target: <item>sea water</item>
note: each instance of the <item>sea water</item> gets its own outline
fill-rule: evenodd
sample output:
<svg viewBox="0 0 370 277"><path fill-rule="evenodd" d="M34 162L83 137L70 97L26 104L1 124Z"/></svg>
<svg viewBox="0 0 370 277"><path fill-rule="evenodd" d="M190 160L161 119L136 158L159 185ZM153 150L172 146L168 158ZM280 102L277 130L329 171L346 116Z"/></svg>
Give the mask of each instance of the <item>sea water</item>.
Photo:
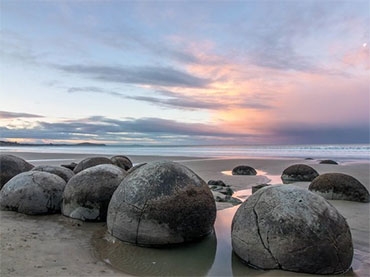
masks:
<svg viewBox="0 0 370 277"><path fill-rule="evenodd" d="M4 151L11 152L31 152L54 153L67 153L90 154L113 155L135 155L166 156L204 157L227 158L242 158L265 157L309 158L320 159L360 160L370 160L370 144L326 144L324 145L260 145L226 146L219 145L215 146L184 146L144 145L126 146L122 145L92 146L12 146L0 147L0 152Z"/></svg>

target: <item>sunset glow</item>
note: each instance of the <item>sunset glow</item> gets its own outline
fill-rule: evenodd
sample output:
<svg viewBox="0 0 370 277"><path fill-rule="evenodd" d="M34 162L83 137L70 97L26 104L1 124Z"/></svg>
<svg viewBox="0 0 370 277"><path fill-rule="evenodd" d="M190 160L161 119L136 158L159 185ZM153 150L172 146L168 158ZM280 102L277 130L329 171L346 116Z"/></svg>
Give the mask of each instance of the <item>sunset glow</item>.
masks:
<svg viewBox="0 0 370 277"><path fill-rule="evenodd" d="M1 1L0 49L1 65L0 140L24 142L100 142L115 144L236 144L321 143L369 143L369 118L370 50L368 46L370 17L368 1L282 1L204 1L194 2L176 1L172 2L142 1Z"/></svg>

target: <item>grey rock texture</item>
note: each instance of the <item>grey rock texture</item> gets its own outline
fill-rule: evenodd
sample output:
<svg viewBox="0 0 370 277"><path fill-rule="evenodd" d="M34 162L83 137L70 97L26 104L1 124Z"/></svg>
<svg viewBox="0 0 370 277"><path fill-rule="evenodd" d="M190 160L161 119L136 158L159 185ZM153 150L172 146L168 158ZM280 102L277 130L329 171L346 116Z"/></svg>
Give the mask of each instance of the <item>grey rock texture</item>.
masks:
<svg viewBox="0 0 370 277"><path fill-rule="evenodd" d="M108 208L107 225L109 233L121 240L135 244L147 246L161 246L171 244L176 244L200 239L212 232L216 214L216 206L211 192L205 182L191 170L184 166L173 162L163 161L158 161L142 165L128 175L121 183L113 195Z"/></svg>
<svg viewBox="0 0 370 277"><path fill-rule="evenodd" d="M278 269L315 274L337 274L345 272L350 268L353 256L353 245L350 230L343 216L329 203L323 198L305 189L294 186L277 185L261 189L251 196L239 207L232 221L232 244L234 252L250 266L262 269Z"/></svg>
<svg viewBox="0 0 370 277"><path fill-rule="evenodd" d="M233 195L234 191L230 188L230 186L225 184L222 180L216 180L218 181L213 180L209 180L208 183L209 188L213 191L216 191L222 194L229 195L229 196Z"/></svg>
<svg viewBox="0 0 370 277"><path fill-rule="evenodd" d="M259 185L252 186L252 194L256 193L258 190L264 187L270 186L270 184L257 184Z"/></svg>
<svg viewBox="0 0 370 277"><path fill-rule="evenodd" d="M311 167L307 165L303 164L296 164L291 166L290 166L283 171L281 178L284 184L287 184L296 182L307 181L305 182L311 181L319 175L317 171Z"/></svg>
<svg viewBox="0 0 370 277"><path fill-rule="evenodd" d="M0 192L0 206L1 210L9 210L31 215L42 214L51 214L60 212L62 199L62 196L66 183L61 177L47 172L33 171L27 171L19 174L6 183Z"/></svg>
<svg viewBox="0 0 370 277"><path fill-rule="evenodd" d="M47 172L58 175L60 177L66 181L64 182L68 182L74 175L73 171L67 168L61 166L45 165L40 165L33 168L32 171L40 171Z"/></svg>
<svg viewBox="0 0 370 277"><path fill-rule="evenodd" d="M237 205L243 202L239 199L231 196L235 193L234 192L230 187L230 186L225 184L222 180L208 180L208 185L216 202L225 202L229 203L233 205Z"/></svg>
<svg viewBox="0 0 370 277"><path fill-rule="evenodd" d="M111 160L113 164L122 168L127 171L128 170L133 167L133 165L130 159L126 156L120 155L115 156L111 157Z"/></svg>
<svg viewBox="0 0 370 277"><path fill-rule="evenodd" d="M71 170L73 171L77 165L77 163L73 162L69 163L71 164L62 164L61 166Z"/></svg>
<svg viewBox="0 0 370 277"><path fill-rule="evenodd" d="M66 186L63 195L62 214L69 217L79 219L83 221L105 221L107 213L108 205L113 193L127 174L122 169L114 165L102 164L84 170L72 177Z"/></svg>
<svg viewBox="0 0 370 277"><path fill-rule="evenodd" d="M319 176L312 181L309 187L309 190L318 194L329 200L344 200L369 203L370 201L369 193L365 186L352 176L340 173L326 173Z"/></svg>
<svg viewBox="0 0 370 277"><path fill-rule="evenodd" d="M109 158L103 157L89 157L79 162L73 171L76 174L83 170L97 165L104 164L112 164L112 162Z"/></svg>
<svg viewBox="0 0 370 277"><path fill-rule="evenodd" d="M257 171L253 168L249 166L245 165L241 165L236 167L232 170L232 175L256 175L257 173Z"/></svg>
<svg viewBox="0 0 370 277"><path fill-rule="evenodd" d="M2 155L4 154L0 155L0 189L12 178L17 175L23 172L25 172L31 170L34 166L29 163L23 159L19 157L12 155Z"/></svg>

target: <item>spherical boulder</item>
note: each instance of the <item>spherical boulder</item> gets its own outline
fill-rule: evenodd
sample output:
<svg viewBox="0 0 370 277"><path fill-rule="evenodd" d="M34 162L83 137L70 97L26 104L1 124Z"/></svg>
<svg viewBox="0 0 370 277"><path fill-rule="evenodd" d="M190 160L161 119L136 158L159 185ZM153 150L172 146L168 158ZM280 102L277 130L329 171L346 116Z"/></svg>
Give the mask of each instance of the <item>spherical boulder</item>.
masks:
<svg viewBox="0 0 370 277"><path fill-rule="evenodd" d="M232 175L256 175L257 173L257 171L253 168L249 166L245 165L241 165L236 167L232 170Z"/></svg>
<svg viewBox="0 0 370 277"><path fill-rule="evenodd" d="M12 178L18 174L31 170L34 166L23 159L19 157L12 155L7 155L1 154L0 157L0 189Z"/></svg>
<svg viewBox="0 0 370 277"><path fill-rule="evenodd" d="M121 240L135 244L146 246L161 246L171 244L176 244L200 239L212 232L216 214L216 206L211 192L205 182L191 170L184 166L177 163L165 161L158 161L143 165L130 173L121 183L113 195L108 208L107 225L109 233Z"/></svg>
<svg viewBox="0 0 370 277"><path fill-rule="evenodd" d="M127 171L128 170L133 167L133 165L130 159L126 156L120 155L116 155L111 158L111 160L113 164L122 168Z"/></svg>
<svg viewBox="0 0 370 277"><path fill-rule="evenodd" d="M114 165L102 164L85 169L71 178L67 184L63 193L62 214L69 217L79 219L83 221L105 221L107 213L108 205L113 193L126 175L124 170Z"/></svg>
<svg viewBox="0 0 370 277"><path fill-rule="evenodd" d="M64 182L68 182L74 175L73 171L69 169L62 166L44 165L40 165L33 168L32 171L40 171L47 172L58 175L60 177L66 181Z"/></svg>
<svg viewBox="0 0 370 277"><path fill-rule="evenodd" d="M306 182L311 181L319 175L317 171L311 167L307 165L303 164L297 164L290 166L283 171L281 178L284 184L287 184L297 182L302 182L302 181Z"/></svg>
<svg viewBox="0 0 370 277"><path fill-rule="evenodd" d="M66 183L61 177L47 172L35 171L27 171L19 174L8 181L0 191L0 209L14 211L30 215L59 213L61 208L62 196Z"/></svg>
<svg viewBox="0 0 370 277"><path fill-rule="evenodd" d="M235 253L250 266L262 269L278 269L315 274L337 274L345 272L350 268L353 256L353 245L350 230L343 216L329 203L322 197L302 188L296 186L277 185L267 187L258 191L247 199L238 209L232 221L232 246Z"/></svg>
<svg viewBox="0 0 370 277"><path fill-rule="evenodd" d="M104 164L112 164L112 162L109 158L103 157L89 157L79 162L73 171L76 174L83 170L97 165Z"/></svg>
<svg viewBox="0 0 370 277"><path fill-rule="evenodd" d="M360 202L370 202L369 192L368 191L363 184L353 177L342 173L325 173L315 178L311 183L309 187L309 190L324 197L325 198L331 200L344 200Z"/></svg>

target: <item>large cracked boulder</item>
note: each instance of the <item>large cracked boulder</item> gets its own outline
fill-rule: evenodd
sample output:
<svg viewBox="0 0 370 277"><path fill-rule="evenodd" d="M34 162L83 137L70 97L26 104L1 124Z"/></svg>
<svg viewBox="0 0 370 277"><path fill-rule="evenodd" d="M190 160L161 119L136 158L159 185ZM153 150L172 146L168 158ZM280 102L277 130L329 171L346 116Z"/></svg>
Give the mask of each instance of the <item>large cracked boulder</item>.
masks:
<svg viewBox="0 0 370 277"><path fill-rule="evenodd" d="M126 175L126 172L120 168L114 165L102 164L84 170L72 177L66 186L63 195L62 214L66 216L84 221L105 221L106 219L108 206L113 193Z"/></svg>
<svg viewBox="0 0 370 277"><path fill-rule="evenodd" d="M281 178L284 184L287 184L297 182L307 182L311 181L319 175L317 171L311 167L307 165L303 164L297 164L290 166L283 171Z"/></svg>
<svg viewBox="0 0 370 277"><path fill-rule="evenodd" d="M131 168L133 167L133 165L130 159L126 156L121 155L118 155L111 157L111 160L113 164L122 168L127 171Z"/></svg>
<svg viewBox="0 0 370 277"><path fill-rule="evenodd" d="M232 175L256 175L257 173L257 171L252 167L245 165L240 165L232 169Z"/></svg>
<svg viewBox="0 0 370 277"><path fill-rule="evenodd" d="M211 192L205 182L191 170L184 166L177 163L165 161L158 161L143 165L130 173L121 183L113 195L108 209L107 224L109 233L121 240L135 244L147 246L157 246L181 243L200 239L212 232L216 214L216 206Z"/></svg>
<svg viewBox="0 0 370 277"><path fill-rule="evenodd" d="M323 198L305 189L294 186L277 185L261 189L251 196L239 207L232 221L232 246L235 253L250 266L262 269L277 269L314 274L339 274L345 272L350 268L353 256L353 245L350 230L343 216L329 203Z"/></svg>
<svg viewBox="0 0 370 277"><path fill-rule="evenodd" d="M112 162L109 158L103 157L88 157L79 162L73 171L76 174L83 170L97 165L104 164L112 164Z"/></svg>
<svg viewBox="0 0 370 277"><path fill-rule="evenodd" d="M0 155L0 189L12 178L17 175L23 172L25 172L31 170L34 166L23 159L19 157L12 155L2 155L4 154Z"/></svg>
<svg viewBox="0 0 370 277"><path fill-rule="evenodd" d="M32 171L41 171L50 173L58 175L60 177L66 181L64 182L68 182L74 175L73 171L69 169L62 166L46 165L40 165L33 168Z"/></svg>
<svg viewBox="0 0 370 277"><path fill-rule="evenodd" d="M19 174L6 183L0 192L0 209L5 210L16 211L22 213L31 215L42 214L51 214L60 212L62 199L62 196L66 183L61 177L47 172L33 171L27 171Z"/></svg>
<svg viewBox="0 0 370 277"><path fill-rule="evenodd" d="M312 181L309 187L309 190L324 197L325 199L334 200L344 200L360 202L364 202L366 203L370 201L369 193L365 186L352 176L341 173L327 173L319 176Z"/></svg>

